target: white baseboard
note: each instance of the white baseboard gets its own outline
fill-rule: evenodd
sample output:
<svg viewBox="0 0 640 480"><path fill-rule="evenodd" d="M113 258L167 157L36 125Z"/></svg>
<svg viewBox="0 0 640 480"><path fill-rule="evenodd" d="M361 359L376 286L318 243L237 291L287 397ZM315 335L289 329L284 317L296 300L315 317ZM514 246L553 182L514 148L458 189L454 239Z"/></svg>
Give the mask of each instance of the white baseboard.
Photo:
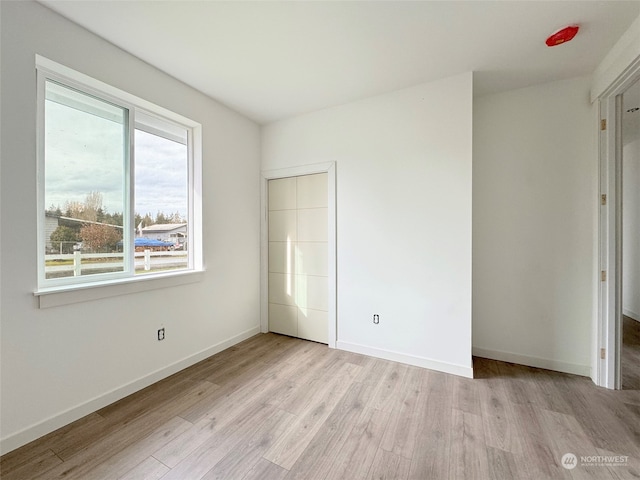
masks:
<svg viewBox="0 0 640 480"><path fill-rule="evenodd" d="M165 378L261 332L259 325L176 362L166 367L162 368L129 383L51 417L0 440L0 451L2 455L83 417Z"/></svg>
<svg viewBox="0 0 640 480"><path fill-rule="evenodd" d="M640 322L640 314L639 314L623 308L623 315L627 316L627 317L631 318L636 321Z"/></svg>
<svg viewBox="0 0 640 480"><path fill-rule="evenodd" d="M591 375L591 369L590 365L581 365L568 363L559 361L507 352L491 350L477 347L473 347L472 352L474 356L495 360L524 365L539 368L590 377Z"/></svg>
<svg viewBox="0 0 640 480"><path fill-rule="evenodd" d="M448 363L426 358L414 356L392 351L341 341L336 341L336 348L338 349L384 359L416 366L473 379L473 368L460 365Z"/></svg>

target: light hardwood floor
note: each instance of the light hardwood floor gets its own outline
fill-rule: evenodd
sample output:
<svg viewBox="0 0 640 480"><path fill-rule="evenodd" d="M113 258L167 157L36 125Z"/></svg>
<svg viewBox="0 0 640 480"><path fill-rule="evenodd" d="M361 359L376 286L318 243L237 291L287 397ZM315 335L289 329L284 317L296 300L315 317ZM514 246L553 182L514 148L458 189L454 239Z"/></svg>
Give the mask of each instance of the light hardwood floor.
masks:
<svg viewBox="0 0 640 480"><path fill-rule="evenodd" d="M623 349L621 357L622 383L623 389L632 390L640 390L640 323L626 316L623 316Z"/></svg>
<svg viewBox="0 0 640 480"><path fill-rule="evenodd" d="M358 479L623 479L640 477L640 394L639 390L611 391L597 387L587 378L477 358L473 360L477 379L468 379L332 349L319 344L267 333L250 339L2 457L0 463L2 480L71 479L183 480ZM561 467L560 459L566 452L581 456L626 455L629 459L620 466L579 465L571 470Z"/></svg>

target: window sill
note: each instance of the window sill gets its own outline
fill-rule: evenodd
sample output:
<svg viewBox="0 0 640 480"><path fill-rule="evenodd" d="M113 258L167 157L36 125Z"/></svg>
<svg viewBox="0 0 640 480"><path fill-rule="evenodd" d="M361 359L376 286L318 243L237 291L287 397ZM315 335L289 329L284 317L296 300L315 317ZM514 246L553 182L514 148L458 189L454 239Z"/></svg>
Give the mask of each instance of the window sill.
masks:
<svg viewBox="0 0 640 480"><path fill-rule="evenodd" d="M204 275L204 270L198 270L160 275L156 275L152 277L144 276L78 285L46 288L35 291L34 296L38 297L40 309L90 301L159 289L194 283L201 281Z"/></svg>

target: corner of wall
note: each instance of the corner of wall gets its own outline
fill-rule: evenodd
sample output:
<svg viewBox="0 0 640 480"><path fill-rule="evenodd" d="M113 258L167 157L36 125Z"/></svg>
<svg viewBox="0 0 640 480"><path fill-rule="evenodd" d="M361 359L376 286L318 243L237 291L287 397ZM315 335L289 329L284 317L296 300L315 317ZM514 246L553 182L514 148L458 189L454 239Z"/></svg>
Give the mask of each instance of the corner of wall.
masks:
<svg viewBox="0 0 640 480"><path fill-rule="evenodd" d="M614 46L600 63L593 74L591 92L591 101L594 102L608 90L615 86L616 80L622 76L624 72L634 68L634 65L640 62L640 15L635 20Z"/></svg>

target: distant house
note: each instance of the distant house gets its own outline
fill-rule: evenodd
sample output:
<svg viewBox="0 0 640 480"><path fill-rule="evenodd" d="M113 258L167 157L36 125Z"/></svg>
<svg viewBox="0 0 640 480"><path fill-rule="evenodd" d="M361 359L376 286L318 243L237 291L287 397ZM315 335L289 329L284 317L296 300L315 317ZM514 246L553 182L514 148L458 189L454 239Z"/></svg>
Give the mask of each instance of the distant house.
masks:
<svg viewBox="0 0 640 480"><path fill-rule="evenodd" d="M187 223L172 223L170 224L158 224L145 227L137 230L137 236L158 240L165 242L171 242L175 245L183 245L186 243L187 235Z"/></svg>
<svg viewBox="0 0 640 480"><path fill-rule="evenodd" d="M45 247L47 252L53 248L50 238L52 233L58 228L59 224L59 220L60 216L54 213L46 212L45 215L45 225L44 227L46 243Z"/></svg>
<svg viewBox="0 0 640 480"><path fill-rule="evenodd" d="M46 252L54 251L54 253L60 249L59 244L53 245L50 238L52 233L60 226L64 226L69 227L79 232L81 227L88 224L109 226L120 230L124 227L121 226L86 220L73 218L59 215L59 214L46 211L45 214L45 236L46 242L45 244Z"/></svg>

